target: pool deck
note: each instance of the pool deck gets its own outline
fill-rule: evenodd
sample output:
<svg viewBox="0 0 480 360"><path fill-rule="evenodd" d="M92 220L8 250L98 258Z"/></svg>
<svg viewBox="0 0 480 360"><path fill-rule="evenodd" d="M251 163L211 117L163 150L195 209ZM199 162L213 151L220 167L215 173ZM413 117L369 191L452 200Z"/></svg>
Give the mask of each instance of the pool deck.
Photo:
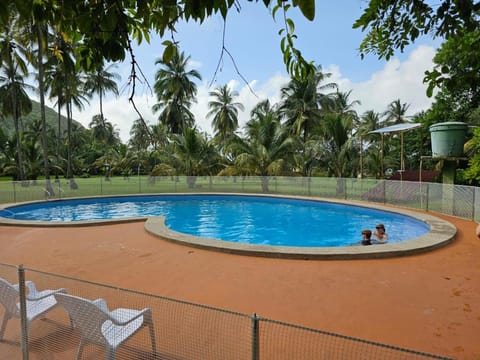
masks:
<svg viewBox="0 0 480 360"><path fill-rule="evenodd" d="M426 253L392 258L352 260L310 260L255 257L225 253L190 247L162 240L146 231L143 220L120 224L77 227L56 227L0 226L0 263L21 264L27 267L165 296L261 316L365 339L461 359L480 359L480 240L475 237L475 222L442 215L432 214L457 226L456 240L442 247Z"/></svg>

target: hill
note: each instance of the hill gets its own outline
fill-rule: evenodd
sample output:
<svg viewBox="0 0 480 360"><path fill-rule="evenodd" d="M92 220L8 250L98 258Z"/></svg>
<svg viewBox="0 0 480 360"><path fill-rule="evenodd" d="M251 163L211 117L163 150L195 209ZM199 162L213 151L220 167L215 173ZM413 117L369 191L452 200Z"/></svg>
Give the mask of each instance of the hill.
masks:
<svg viewBox="0 0 480 360"><path fill-rule="evenodd" d="M36 101L32 100L32 112L22 118L23 128L26 129L29 123L40 119L40 103ZM53 128L53 129L57 129L58 125L58 113L53 109L49 107L46 107L46 119L47 125ZM14 123L12 117L8 117L0 122L0 128L6 135L11 136L14 134ZM67 118L62 115L60 124L62 133L67 129ZM83 128L85 127L77 121L73 120L74 123Z"/></svg>

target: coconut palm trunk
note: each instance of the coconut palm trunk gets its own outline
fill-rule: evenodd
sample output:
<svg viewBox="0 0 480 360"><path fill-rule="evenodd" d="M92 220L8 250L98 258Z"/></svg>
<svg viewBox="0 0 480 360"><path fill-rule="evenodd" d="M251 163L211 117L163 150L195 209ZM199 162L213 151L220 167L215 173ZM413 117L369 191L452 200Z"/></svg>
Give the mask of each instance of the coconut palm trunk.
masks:
<svg viewBox="0 0 480 360"><path fill-rule="evenodd" d="M16 140L17 158L18 164L18 180L22 181L25 180L24 170L23 163L24 165L23 159L23 155L21 139L21 134L19 124L19 120L20 116L18 106L18 102L16 94L14 89L12 100L12 105L13 113L12 111L13 117L15 130Z"/></svg>
<svg viewBox="0 0 480 360"><path fill-rule="evenodd" d="M58 101L57 108L58 115L57 120L58 121L57 126L57 130L56 149L56 156L57 168L60 167L60 154L61 134L61 105L60 101ZM58 170L56 170L56 178L58 178Z"/></svg>
<svg viewBox="0 0 480 360"><path fill-rule="evenodd" d="M44 162L45 190L50 198L55 195L54 191L51 185L50 176L50 169L48 149L47 134L46 116L45 107L45 94L44 71L43 59L44 39L44 29L42 24L36 24L37 39L38 47L38 80L40 103L40 112L42 128L42 146Z"/></svg>

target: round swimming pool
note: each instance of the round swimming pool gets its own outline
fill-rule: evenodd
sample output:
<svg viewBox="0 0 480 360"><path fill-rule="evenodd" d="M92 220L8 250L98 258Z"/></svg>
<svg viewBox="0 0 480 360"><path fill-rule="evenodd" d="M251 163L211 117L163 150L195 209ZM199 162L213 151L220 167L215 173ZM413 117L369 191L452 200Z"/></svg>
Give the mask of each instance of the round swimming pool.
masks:
<svg viewBox="0 0 480 360"><path fill-rule="evenodd" d="M358 243L361 239L361 229L374 229L377 223L383 223L389 235L389 243L397 243L419 237L429 232L430 225L416 218L393 212L360 206L305 199L258 196L220 195L157 195L155 196L125 196L63 200L24 204L10 207L0 210L0 216L17 220L53 222L71 222L138 217L165 216L165 226L173 231L198 237L222 240L237 243L256 245L301 247L343 247Z"/></svg>

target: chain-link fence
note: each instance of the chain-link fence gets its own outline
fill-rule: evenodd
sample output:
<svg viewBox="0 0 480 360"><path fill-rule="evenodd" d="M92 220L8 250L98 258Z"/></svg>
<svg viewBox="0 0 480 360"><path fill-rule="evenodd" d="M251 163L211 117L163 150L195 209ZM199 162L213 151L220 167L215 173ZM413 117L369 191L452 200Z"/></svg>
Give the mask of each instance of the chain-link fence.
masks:
<svg viewBox="0 0 480 360"><path fill-rule="evenodd" d="M247 359L251 360L332 359L447 359L444 357L401 348L263 318L255 314L250 315L81 280L45 272L0 263L0 314L2 321L0 348L0 359L75 359L125 359L206 360Z"/></svg>
<svg viewBox="0 0 480 360"><path fill-rule="evenodd" d="M0 204L28 201L60 199L75 197L139 194L210 192L223 193L258 193L311 196L336 199L375 202L441 213L474 220L480 220L479 187L435 183L370 179L325 178L317 177L308 178L298 177L145 177L111 178L107 181L103 178L99 178L53 181L48 185L45 181L25 182L0 182Z"/></svg>

